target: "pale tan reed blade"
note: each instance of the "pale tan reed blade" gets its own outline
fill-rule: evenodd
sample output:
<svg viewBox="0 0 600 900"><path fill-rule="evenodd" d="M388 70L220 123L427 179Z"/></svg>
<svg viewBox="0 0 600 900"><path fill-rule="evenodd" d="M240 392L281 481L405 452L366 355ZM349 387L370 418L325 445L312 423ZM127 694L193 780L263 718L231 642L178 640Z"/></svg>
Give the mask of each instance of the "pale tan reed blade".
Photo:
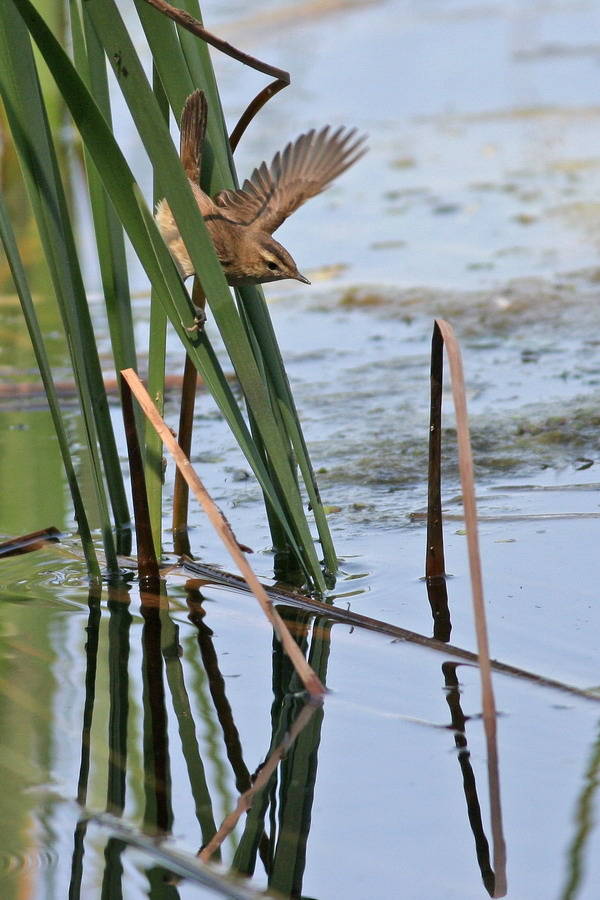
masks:
<svg viewBox="0 0 600 900"><path fill-rule="evenodd" d="M449 363L457 429L457 440L464 515L466 527L473 603L482 683L483 709L484 715L495 719L496 710L491 681L491 668L485 612L477 522L477 516L472 455L466 401L461 353L455 334L451 326L444 320L436 319L435 323L443 337Z"/></svg>
<svg viewBox="0 0 600 900"><path fill-rule="evenodd" d="M249 587L258 600L276 635L293 664L306 689L312 697L322 697L327 691L314 671L308 663L248 562L227 520L212 499L159 413L140 379L133 369L125 369L120 373L127 382L146 416L169 451L182 475L204 510L215 530L225 545Z"/></svg>
<svg viewBox="0 0 600 900"><path fill-rule="evenodd" d="M456 422L460 474L467 539L474 614L478 648L478 658L481 677L483 718L487 744L488 772L494 856L495 888L493 897L503 897L506 893L506 852L502 826L497 742L496 708L492 684L489 646L485 612L477 520L473 465L461 352L455 333L449 323L441 319L436 319L435 324L443 338L449 363Z"/></svg>

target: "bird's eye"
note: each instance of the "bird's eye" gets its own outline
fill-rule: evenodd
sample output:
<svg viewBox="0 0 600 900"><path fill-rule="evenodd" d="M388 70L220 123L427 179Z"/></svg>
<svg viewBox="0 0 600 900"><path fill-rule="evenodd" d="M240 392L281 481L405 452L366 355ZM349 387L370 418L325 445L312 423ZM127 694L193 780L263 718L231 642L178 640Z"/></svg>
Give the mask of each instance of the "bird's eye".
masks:
<svg viewBox="0 0 600 900"><path fill-rule="evenodd" d="M272 271L277 271L279 267L277 263L271 260L267 264L268 268Z"/></svg>

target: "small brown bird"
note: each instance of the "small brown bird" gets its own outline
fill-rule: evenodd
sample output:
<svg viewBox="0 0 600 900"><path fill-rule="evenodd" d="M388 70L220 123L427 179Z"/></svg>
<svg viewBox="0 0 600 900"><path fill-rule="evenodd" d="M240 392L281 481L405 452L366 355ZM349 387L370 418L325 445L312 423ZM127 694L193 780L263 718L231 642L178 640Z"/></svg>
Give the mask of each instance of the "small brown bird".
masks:
<svg viewBox="0 0 600 900"><path fill-rule="evenodd" d="M281 153L277 153L269 167L263 162L244 183L241 189L220 191L213 200L199 187L200 166L206 128L206 100L202 91L196 90L186 101L181 120L180 149L181 160L213 242L228 283L235 286L291 279L310 283L300 272L288 251L272 237L272 233L305 201L323 191L328 185L366 152L364 135L357 137L356 129L347 130L341 127L332 132L329 125L318 132L313 130L301 135ZM155 219L162 235L184 278L194 274L194 268L167 202L163 200L158 203Z"/></svg>

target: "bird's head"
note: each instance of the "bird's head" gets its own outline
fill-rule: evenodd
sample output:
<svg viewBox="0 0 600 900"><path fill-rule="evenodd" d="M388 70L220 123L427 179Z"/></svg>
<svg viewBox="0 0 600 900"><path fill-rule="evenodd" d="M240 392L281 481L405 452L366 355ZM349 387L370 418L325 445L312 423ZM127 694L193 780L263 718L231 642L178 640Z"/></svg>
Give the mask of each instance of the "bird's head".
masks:
<svg viewBox="0 0 600 900"><path fill-rule="evenodd" d="M264 283L289 279L293 279L309 285L309 280L299 272L295 262L287 250L270 235L264 232L251 232L246 240L239 244L234 259L222 263L228 283L233 286Z"/></svg>

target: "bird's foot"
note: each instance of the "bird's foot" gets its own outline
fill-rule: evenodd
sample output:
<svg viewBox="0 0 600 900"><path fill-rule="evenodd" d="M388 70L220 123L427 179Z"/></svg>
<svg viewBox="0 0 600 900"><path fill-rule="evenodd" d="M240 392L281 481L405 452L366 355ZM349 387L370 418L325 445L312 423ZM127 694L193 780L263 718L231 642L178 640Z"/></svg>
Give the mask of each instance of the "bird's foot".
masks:
<svg viewBox="0 0 600 900"><path fill-rule="evenodd" d="M194 325L186 328L187 332L198 332L203 331L207 318L206 314L203 308L196 306L194 308L195 312Z"/></svg>

